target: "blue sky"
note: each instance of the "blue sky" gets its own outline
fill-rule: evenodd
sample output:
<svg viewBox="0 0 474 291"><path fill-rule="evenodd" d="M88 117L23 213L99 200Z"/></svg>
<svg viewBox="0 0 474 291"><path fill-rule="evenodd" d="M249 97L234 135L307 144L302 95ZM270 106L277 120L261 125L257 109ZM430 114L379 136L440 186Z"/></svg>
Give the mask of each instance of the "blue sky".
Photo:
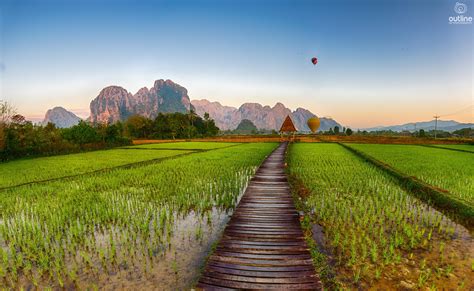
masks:
<svg viewBox="0 0 474 291"><path fill-rule="evenodd" d="M444 118L473 123L473 90L473 25L450 25L447 18L458 15L452 10L456 1L444 0L429 0L357 1L353 0L313 1L111 1L40 1L2 0L0 6L0 98L12 102L21 113L31 118L41 118L47 109L60 105L85 117L88 113L89 102L107 85L119 85L134 93L141 87L150 87L156 79L171 79L187 88L191 99L207 99L236 107L245 102L257 102L272 106L278 101L293 109L304 107L321 116L330 116L342 123L356 128L430 119L435 114L461 113ZM462 1L468 8L467 16L473 16L474 7L472 1ZM311 56L318 56L319 62L316 67L310 63Z"/></svg>

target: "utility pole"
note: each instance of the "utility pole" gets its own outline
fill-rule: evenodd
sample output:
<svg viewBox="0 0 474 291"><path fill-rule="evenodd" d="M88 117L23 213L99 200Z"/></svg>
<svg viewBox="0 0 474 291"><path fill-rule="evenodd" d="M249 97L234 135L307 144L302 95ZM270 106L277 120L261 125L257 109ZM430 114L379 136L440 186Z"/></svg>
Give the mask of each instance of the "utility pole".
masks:
<svg viewBox="0 0 474 291"><path fill-rule="evenodd" d="M432 117L436 118L435 119L435 134L434 138L436 139L437 135L437 122L440 117L441 116L436 115Z"/></svg>

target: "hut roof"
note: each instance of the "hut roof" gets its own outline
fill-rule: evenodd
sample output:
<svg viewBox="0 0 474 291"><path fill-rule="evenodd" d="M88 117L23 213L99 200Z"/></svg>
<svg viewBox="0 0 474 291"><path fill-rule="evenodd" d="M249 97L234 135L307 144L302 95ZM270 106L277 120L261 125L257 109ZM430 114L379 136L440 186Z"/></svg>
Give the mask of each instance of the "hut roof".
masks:
<svg viewBox="0 0 474 291"><path fill-rule="evenodd" d="M279 131L282 132L295 132L297 131L289 115L288 115L284 121Z"/></svg>

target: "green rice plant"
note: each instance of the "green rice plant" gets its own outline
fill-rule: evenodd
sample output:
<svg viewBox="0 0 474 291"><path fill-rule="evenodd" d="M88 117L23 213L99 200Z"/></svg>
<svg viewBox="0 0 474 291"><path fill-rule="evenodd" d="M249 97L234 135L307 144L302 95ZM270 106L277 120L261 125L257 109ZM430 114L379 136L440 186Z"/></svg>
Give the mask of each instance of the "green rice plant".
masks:
<svg viewBox="0 0 474 291"><path fill-rule="evenodd" d="M331 244L336 256L341 259L341 266L350 266L356 270L364 265L373 264L374 268L380 275L387 265L398 264L407 253L422 246L427 237L441 226L441 235L446 235L446 229L452 223L449 219L412 196L400 187L398 183L389 175L359 158L338 144L306 144L302 143L291 145L288 161L290 173L300 179L311 194L306 201L307 206L311 209L316 222L324 227L327 240Z"/></svg>
<svg viewBox="0 0 474 291"><path fill-rule="evenodd" d="M133 146L127 146L123 148L147 149L170 149L193 150L206 150L222 148L238 145L240 143L222 142L166 142L162 143L155 143L145 144Z"/></svg>
<svg viewBox="0 0 474 291"><path fill-rule="evenodd" d="M4 163L0 163L0 188L13 186L26 183L51 179L55 179L67 176L82 174L99 170L106 168L111 168L128 164L169 157L187 153L191 151L180 151L168 150L158 151L146 150L134 151L122 149L114 149L110 150L105 150L74 154L35 158L31 159L16 160Z"/></svg>
<svg viewBox="0 0 474 291"><path fill-rule="evenodd" d="M447 149L451 149L464 151L473 152L474 154L474 145L463 144L461 145L453 145L441 144L439 145L431 145L429 146L435 147Z"/></svg>
<svg viewBox="0 0 474 291"><path fill-rule="evenodd" d="M267 155L275 148L276 143L247 144L207 151L132 168L121 168L65 180L57 180L46 183L26 185L0 191L0 245L3 268L8 278L0 283L15 288L15 279L27 263L34 266L34 271L42 274L35 278L49 282L56 287L78 280L78 274L90 274L94 276L107 270L131 266L149 271L152 261L158 258L170 248L176 221L193 213L203 221L212 210L229 211L233 209L253 173ZM154 258L150 261L150 252Z"/></svg>
<svg viewBox="0 0 474 291"><path fill-rule="evenodd" d="M474 205L474 157L471 153L451 151L433 147L424 147L413 145L396 145L374 144L350 144L349 146L369 155L383 162L408 175L413 176L430 185L449 191L450 194L467 201L470 205ZM468 145L465 147L473 147Z"/></svg>

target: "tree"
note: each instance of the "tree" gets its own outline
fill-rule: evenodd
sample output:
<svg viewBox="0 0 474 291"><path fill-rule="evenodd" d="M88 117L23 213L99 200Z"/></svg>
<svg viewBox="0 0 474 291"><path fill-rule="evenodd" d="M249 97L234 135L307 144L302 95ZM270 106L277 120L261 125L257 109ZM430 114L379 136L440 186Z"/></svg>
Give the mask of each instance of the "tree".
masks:
<svg viewBox="0 0 474 291"><path fill-rule="evenodd" d="M235 133L242 134L251 134L249 133L255 134L257 131L258 130L256 126L250 120L246 119L242 119L238 126L237 127L234 131Z"/></svg>
<svg viewBox="0 0 474 291"><path fill-rule="evenodd" d="M418 136L421 137L426 137L426 134L424 129L420 129L418 133Z"/></svg>
<svg viewBox="0 0 474 291"><path fill-rule="evenodd" d="M64 129L63 135L65 139L81 146L81 147L86 144L98 142L101 140L101 137L93 127L85 121L81 120L78 124L70 128Z"/></svg>
<svg viewBox="0 0 474 291"><path fill-rule="evenodd" d="M351 128L347 128L345 132L347 136L351 136L353 133L352 129Z"/></svg>
<svg viewBox="0 0 474 291"><path fill-rule="evenodd" d="M130 117L129 117L125 123L125 127L128 134L128 136L135 138L144 138L148 137L149 133L151 132L152 124L151 120L143 116L139 115L134 115Z"/></svg>
<svg viewBox="0 0 474 291"><path fill-rule="evenodd" d="M453 132L453 134L464 137L473 137L474 135L474 129L470 128L463 128L458 130L457 130Z"/></svg>
<svg viewBox="0 0 474 291"><path fill-rule="evenodd" d="M340 130L339 126L335 126L334 128L334 132L337 136L339 134Z"/></svg>
<svg viewBox="0 0 474 291"><path fill-rule="evenodd" d="M11 119L15 114L16 116L16 110L11 104L6 101L0 100L0 124L4 124L7 125L10 123Z"/></svg>
<svg viewBox="0 0 474 291"><path fill-rule="evenodd" d="M0 100L0 151L3 151L5 147L6 137L5 129L9 124L11 120L12 119L10 118L16 114L16 110L15 109L11 104L6 101Z"/></svg>

